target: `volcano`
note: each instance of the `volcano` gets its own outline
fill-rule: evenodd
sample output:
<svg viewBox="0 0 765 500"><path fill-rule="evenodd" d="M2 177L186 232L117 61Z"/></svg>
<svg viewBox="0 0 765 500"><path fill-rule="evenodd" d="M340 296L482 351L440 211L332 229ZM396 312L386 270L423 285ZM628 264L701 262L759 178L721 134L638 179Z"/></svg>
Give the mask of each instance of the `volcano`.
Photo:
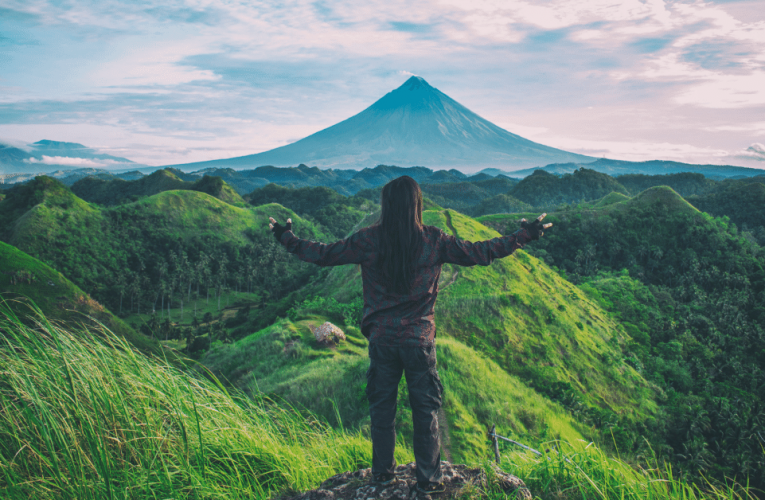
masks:
<svg viewBox="0 0 765 500"><path fill-rule="evenodd" d="M476 114L429 84L421 77L413 76L398 88L387 94L362 112L330 127L290 144L261 153L223 160L217 160L174 166L182 169L225 168L243 169L266 165L279 166L294 166L301 163L324 168L364 168L382 164L402 166L423 166L435 169L455 168L467 172L493 167L508 171L557 163L588 163L596 159L564 151L533 142L501 128Z"/></svg>

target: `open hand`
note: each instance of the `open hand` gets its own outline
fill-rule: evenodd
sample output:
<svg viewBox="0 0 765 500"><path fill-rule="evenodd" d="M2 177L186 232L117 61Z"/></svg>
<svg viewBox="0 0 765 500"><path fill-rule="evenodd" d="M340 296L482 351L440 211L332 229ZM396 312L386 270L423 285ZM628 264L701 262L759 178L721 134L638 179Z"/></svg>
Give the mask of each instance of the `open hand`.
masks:
<svg viewBox="0 0 765 500"><path fill-rule="evenodd" d="M278 223L273 217L269 217L269 227L277 240L281 242L281 237L285 231L291 231L292 223L291 218L288 218L286 224L283 226Z"/></svg>
<svg viewBox="0 0 765 500"><path fill-rule="evenodd" d="M521 227L527 230L532 240L537 240L543 235L545 230L553 225L552 223L543 224L542 221L546 216L548 214L544 213L537 218L532 222L530 224L524 217L521 221Z"/></svg>

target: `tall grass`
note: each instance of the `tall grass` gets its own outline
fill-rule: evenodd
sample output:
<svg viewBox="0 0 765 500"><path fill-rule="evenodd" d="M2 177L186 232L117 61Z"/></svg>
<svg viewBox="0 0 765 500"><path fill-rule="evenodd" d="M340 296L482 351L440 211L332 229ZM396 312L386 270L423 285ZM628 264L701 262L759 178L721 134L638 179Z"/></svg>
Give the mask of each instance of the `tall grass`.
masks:
<svg viewBox="0 0 765 500"><path fill-rule="evenodd" d="M705 481L694 483L677 476L670 465L653 460L650 467L634 468L618 458L610 456L593 444L586 446L572 446L564 442L559 441L546 443L542 457L523 451L510 450L502 456L502 468L522 478L536 498L562 500L699 500L703 499L718 500L756 500L756 492L731 480L728 484L713 483Z"/></svg>
<svg viewBox="0 0 765 500"><path fill-rule="evenodd" d="M272 497L278 492L308 490L335 473L369 466L370 444L361 434L331 429L327 424L261 398L252 399L229 393L214 380L187 373L162 360L151 359L135 351L127 342L104 329L74 329L49 322L39 311L22 321L0 302L0 499L170 499L255 499ZM740 500L755 498L744 486L694 485L675 477L669 466L637 470L596 448L556 443L542 458L507 450L501 467L523 478L535 496L545 499L623 499L694 500L702 498ZM491 486L475 498L504 498L503 494ZM410 459L409 452L400 451L399 461Z"/></svg>
<svg viewBox="0 0 765 500"><path fill-rule="evenodd" d="M252 399L229 393L217 383L179 370L162 360L150 359L107 330L73 330L48 321L39 311L21 322L5 304L0 303L0 499L94 498L201 498L208 499L267 498L277 491L310 489L335 473L367 466L372 447L361 434L336 431L314 418L307 418L288 408L280 407L262 398Z"/></svg>

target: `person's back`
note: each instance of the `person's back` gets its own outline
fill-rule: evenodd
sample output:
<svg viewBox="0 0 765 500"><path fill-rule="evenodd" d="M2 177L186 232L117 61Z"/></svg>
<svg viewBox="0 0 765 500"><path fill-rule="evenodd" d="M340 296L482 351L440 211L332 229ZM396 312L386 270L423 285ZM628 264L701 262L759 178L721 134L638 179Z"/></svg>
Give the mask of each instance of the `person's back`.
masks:
<svg viewBox="0 0 765 500"><path fill-rule="evenodd" d="M437 491L441 482L440 463L440 441L437 412L441 405L443 389L436 367L434 310L442 264L449 263L466 266L490 264L494 259L505 257L528 242L541 236L547 226L540 223L545 213L532 223L523 222L522 229L511 235L475 243L457 239L435 227L422 225L422 194L416 182L406 175L387 183L381 195L382 214L379 222L355 233L347 239L329 245L300 239L291 232L291 219L284 228L271 219L271 227L276 237L288 250L302 260L324 266L361 264L364 304L361 330L369 340L370 367L367 373L367 394L372 425L373 457L372 473L377 481L390 482L394 476L395 421L397 390L402 373L406 375L414 426L414 452L417 465L418 489L425 493Z"/></svg>
<svg viewBox="0 0 765 500"><path fill-rule="evenodd" d="M370 341L388 345L429 345L435 340L435 326L433 317L442 263L452 263L466 266L477 265L487 265L494 259L508 254L520 247L529 239L523 235L517 235L475 243L459 240L432 226L422 226L420 248L415 259L412 279L407 292L401 293L391 290L386 277L379 265L382 231L380 225L373 225L357 232L348 239L342 249L324 253L315 251L315 243L306 244L297 238L289 235L281 240L287 249L303 260L323 265L336 265L340 262L361 264L364 304L362 326L363 333Z"/></svg>

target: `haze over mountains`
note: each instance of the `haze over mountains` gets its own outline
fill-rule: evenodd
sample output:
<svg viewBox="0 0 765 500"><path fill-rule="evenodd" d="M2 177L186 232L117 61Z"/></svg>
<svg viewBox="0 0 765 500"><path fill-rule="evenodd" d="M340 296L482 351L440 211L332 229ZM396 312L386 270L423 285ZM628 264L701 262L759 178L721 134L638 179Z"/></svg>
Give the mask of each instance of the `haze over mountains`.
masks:
<svg viewBox="0 0 765 500"><path fill-rule="evenodd" d="M242 157L180 165L176 167L186 170L211 167L242 169L264 165L293 166L301 163L328 168L360 168L382 164L406 166L419 165L434 169L457 168L466 172L475 172L488 166L509 170L569 162L591 162L594 158L564 151L536 143L509 132L484 119L430 85L421 77L413 76L401 86L386 95L357 115L291 144L261 153Z"/></svg>
<svg viewBox="0 0 765 500"><path fill-rule="evenodd" d="M390 92L360 113L294 143L264 152L240 157L169 166L178 171L221 176L231 183L234 170L249 178L245 192L270 182L278 182L285 172L273 173L281 167L295 168L300 166L317 167L331 176L346 179L354 178L347 171L363 172L377 166L424 167L431 174L437 170L473 174L480 172L494 176L503 174L520 179L541 168L556 175L570 173L582 167L611 175L638 174L652 175L694 172L713 178L760 176L760 169L723 165L700 165L658 160L635 162L585 156L539 144L509 132L484 119L430 85L420 77L413 76L398 88ZM0 177L5 184L24 182L41 173L50 174L69 184L88 175L129 173L130 179L160 169L135 163L128 159L109 155L78 143L42 140L32 144L18 147L0 143ZM368 186L359 185L347 191L351 192ZM326 184L323 179L318 184Z"/></svg>
<svg viewBox="0 0 765 500"><path fill-rule="evenodd" d="M133 169L146 166L134 162L128 159L102 153L97 150L78 143L64 142L44 139L22 147L0 143L0 173L49 173L60 170L83 168Z"/></svg>

